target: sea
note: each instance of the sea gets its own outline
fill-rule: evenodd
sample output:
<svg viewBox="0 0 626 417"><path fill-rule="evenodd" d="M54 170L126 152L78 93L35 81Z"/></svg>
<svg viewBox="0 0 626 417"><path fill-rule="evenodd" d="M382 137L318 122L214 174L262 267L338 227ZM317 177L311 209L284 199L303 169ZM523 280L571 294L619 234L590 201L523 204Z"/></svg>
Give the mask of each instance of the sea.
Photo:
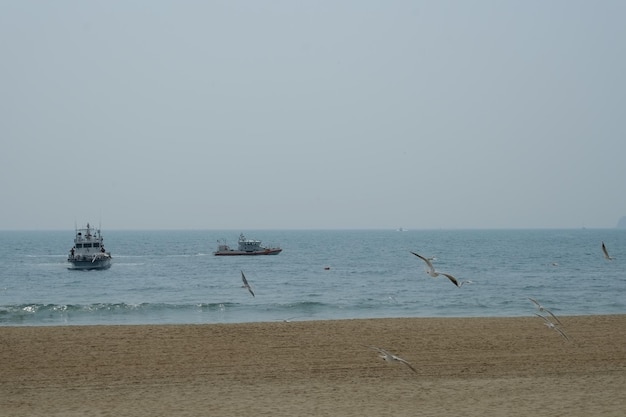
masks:
<svg viewBox="0 0 626 417"><path fill-rule="evenodd" d="M102 231L106 248L113 255L113 266L105 271L68 270L67 255L73 244L74 230L54 231L0 231L0 326L118 325L141 324L192 324L405 317L498 317L533 316L537 311L529 298L534 298L557 315L585 315L626 314L626 229L580 229L559 230L260 230ZM281 246L283 252L272 256L214 256L218 239L224 239L234 248L241 232L267 246ZM432 258L436 270L454 275L460 281L470 281L458 288L444 276L433 278L425 273L425 263L410 252ZM242 272L246 276L255 296L242 287ZM603 241L614 260L604 259L601 247Z"/></svg>

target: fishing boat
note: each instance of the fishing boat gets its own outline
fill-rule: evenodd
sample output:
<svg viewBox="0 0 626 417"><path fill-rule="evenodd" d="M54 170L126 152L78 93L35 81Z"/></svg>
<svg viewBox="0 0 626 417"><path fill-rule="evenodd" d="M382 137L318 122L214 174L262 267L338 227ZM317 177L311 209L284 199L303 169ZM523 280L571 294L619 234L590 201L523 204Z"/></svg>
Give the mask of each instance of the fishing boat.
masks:
<svg viewBox="0 0 626 417"><path fill-rule="evenodd" d="M274 255L278 254L283 250L279 247L266 247L262 245L260 240L249 239L244 236L244 234L241 234L238 241L238 249L231 249L224 239L218 241L218 249L214 253L215 256L227 256L250 255Z"/></svg>
<svg viewBox="0 0 626 417"><path fill-rule="evenodd" d="M112 257L110 253L105 250L103 243L103 238L100 229L92 228L88 222L85 228L77 228L75 232L74 245L70 250L67 261L70 263L69 269L84 270L102 270L110 268L112 261Z"/></svg>

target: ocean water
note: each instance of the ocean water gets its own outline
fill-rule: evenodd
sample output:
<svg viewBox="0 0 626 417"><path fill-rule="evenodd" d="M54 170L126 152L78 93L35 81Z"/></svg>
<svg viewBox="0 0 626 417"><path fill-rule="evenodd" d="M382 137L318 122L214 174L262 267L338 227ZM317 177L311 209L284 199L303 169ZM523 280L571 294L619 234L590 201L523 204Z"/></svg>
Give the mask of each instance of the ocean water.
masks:
<svg viewBox="0 0 626 417"><path fill-rule="evenodd" d="M113 254L113 267L104 271L77 271L67 269L66 257L73 241L73 230L36 232L0 231L0 326L44 325L209 323L397 317L451 317L530 316L536 311L527 297L535 298L558 315L626 314L626 230L610 229L567 230L438 230L244 231L248 237L262 240L266 245L281 245L283 253L273 256L216 257L212 253L222 237L235 247L240 231L103 231L106 248ZM409 251L435 257L435 268L473 282L458 288L444 277L432 278L425 273L425 264ZM240 270L244 272L257 296L253 297L242 286ZM601 247L602 240L615 260L609 262L603 258Z"/></svg>

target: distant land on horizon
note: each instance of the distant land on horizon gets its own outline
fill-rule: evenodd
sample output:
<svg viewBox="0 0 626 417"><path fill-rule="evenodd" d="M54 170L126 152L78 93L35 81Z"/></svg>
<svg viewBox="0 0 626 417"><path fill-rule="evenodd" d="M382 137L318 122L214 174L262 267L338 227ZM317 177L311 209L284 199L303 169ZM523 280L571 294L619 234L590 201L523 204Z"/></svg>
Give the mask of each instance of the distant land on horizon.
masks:
<svg viewBox="0 0 626 417"><path fill-rule="evenodd" d="M622 216L624 217L621 217L616 226L616 228L621 229L626 229L626 216Z"/></svg>

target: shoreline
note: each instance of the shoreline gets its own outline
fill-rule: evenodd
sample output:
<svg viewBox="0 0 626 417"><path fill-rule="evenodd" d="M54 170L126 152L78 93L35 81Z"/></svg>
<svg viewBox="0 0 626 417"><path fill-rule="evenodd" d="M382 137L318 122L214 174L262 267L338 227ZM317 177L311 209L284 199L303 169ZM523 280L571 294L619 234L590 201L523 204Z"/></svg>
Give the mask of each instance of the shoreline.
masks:
<svg viewBox="0 0 626 417"><path fill-rule="evenodd" d="M169 322L125 322L113 323L109 322L101 323L64 322L44 323L39 322L14 324L12 323L0 323L0 329L5 328L21 328L88 327L105 327L110 326L119 327L130 326L198 326L231 325L259 324L268 323L291 322L309 323L342 321L361 320L365 321L370 320L431 320L448 319L453 320L476 319L504 319L537 318L533 315L529 315L527 308L525 314L496 316L492 315L478 315L474 316L468 315L456 316L452 315L448 316L392 316L339 318L308 318L304 316L298 317L291 319L279 319L281 318L253 321L217 321L213 322L209 321ZM559 317L568 317L572 318L581 317L595 317L626 316L626 312L619 312L617 313L606 313L588 314L584 313L576 314L576 313L564 315L558 314Z"/></svg>
<svg viewBox="0 0 626 417"><path fill-rule="evenodd" d="M349 319L205 324L0 326L0 410L11 416L120 414L134 416L177 415L346 415L461 415L472 416L501 415L622 415L626 405L626 314L609 315L559 316L570 341L566 340L536 317L404 318ZM401 363L384 363L369 346L381 347L411 363L416 373Z"/></svg>

